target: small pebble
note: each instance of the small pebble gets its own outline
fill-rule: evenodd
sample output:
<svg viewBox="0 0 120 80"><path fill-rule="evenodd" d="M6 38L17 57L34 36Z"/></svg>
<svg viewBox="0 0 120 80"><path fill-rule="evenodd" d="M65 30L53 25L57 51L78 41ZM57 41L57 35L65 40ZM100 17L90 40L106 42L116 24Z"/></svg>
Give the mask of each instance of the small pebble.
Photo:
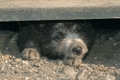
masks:
<svg viewBox="0 0 120 80"><path fill-rule="evenodd" d="M101 68L102 68L106 67L103 65L98 66Z"/></svg>
<svg viewBox="0 0 120 80"><path fill-rule="evenodd" d="M116 80L114 76L107 74L106 79L104 80Z"/></svg>
<svg viewBox="0 0 120 80"><path fill-rule="evenodd" d="M22 61L22 63L28 65L28 61Z"/></svg>
<svg viewBox="0 0 120 80"><path fill-rule="evenodd" d="M99 66L95 64L91 64L92 69L93 68L97 67Z"/></svg>
<svg viewBox="0 0 120 80"><path fill-rule="evenodd" d="M16 62L21 62L23 60L19 59L16 59Z"/></svg>
<svg viewBox="0 0 120 80"><path fill-rule="evenodd" d="M26 77L25 80L28 80L30 78Z"/></svg>
<svg viewBox="0 0 120 80"><path fill-rule="evenodd" d="M8 63L7 59L5 62L6 63Z"/></svg>

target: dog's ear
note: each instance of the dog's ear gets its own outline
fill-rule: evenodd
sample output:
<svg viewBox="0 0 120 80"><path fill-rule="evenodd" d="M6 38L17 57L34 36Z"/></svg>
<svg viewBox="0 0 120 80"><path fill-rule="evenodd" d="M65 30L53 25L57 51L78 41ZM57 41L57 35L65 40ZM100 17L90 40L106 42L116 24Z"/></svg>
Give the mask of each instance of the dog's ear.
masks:
<svg viewBox="0 0 120 80"><path fill-rule="evenodd" d="M65 24L64 26L64 23L58 23L52 26L57 29L62 28L64 28Z"/></svg>

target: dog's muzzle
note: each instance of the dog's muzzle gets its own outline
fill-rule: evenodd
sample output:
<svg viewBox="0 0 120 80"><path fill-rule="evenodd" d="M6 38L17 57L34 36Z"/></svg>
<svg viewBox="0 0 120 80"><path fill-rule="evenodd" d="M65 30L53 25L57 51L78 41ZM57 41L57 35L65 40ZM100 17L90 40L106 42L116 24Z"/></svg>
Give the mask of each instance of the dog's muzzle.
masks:
<svg viewBox="0 0 120 80"><path fill-rule="evenodd" d="M80 53L81 55L82 50L83 49L79 46L76 46L72 48L72 52L79 55Z"/></svg>

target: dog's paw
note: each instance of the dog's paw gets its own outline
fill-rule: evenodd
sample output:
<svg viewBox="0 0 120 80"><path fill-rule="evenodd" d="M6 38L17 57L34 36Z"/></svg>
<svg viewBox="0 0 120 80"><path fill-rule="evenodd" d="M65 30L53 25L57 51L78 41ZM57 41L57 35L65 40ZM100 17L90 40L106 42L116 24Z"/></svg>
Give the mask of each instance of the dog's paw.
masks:
<svg viewBox="0 0 120 80"><path fill-rule="evenodd" d="M26 48L22 51L22 55L21 55L24 59L31 60L36 60L40 59L40 53L36 50L38 49L30 48Z"/></svg>
<svg viewBox="0 0 120 80"><path fill-rule="evenodd" d="M65 57L64 62L66 65L75 66L75 67L80 66L81 62L81 59L77 58L73 59L66 58Z"/></svg>
<svg viewBox="0 0 120 80"><path fill-rule="evenodd" d="M64 58L64 64L72 66L73 64L73 59Z"/></svg>
<svg viewBox="0 0 120 80"><path fill-rule="evenodd" d="M73 64L73 66L80 66L80 65L82 62L81 58L75 58Z"/></svg>

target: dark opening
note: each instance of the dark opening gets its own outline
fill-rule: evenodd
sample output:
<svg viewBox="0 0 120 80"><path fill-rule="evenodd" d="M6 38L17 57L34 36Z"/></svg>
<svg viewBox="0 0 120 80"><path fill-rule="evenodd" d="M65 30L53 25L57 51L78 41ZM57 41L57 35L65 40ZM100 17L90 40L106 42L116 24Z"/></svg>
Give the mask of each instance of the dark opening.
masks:
<svg viewBox="0 0 120 80"><path fill-rule="evenodd" d="M102 44L103 47L100 47L98 47L100 49L96 49L97 47L92 49L93 51L91 54L91 51L90 50L90 54L87 55L83 61L87 61L88 62L90 61L90 63L97 63L92 60L92 61L90 60L89 59L91 57L92 59L93 55L92 57L90 56L93 52L94 54L95 52L96 57L99 57L101 55L107 55L102 58L106 57L104 58L107 60L111 60L111 58L112 58L114 54L101 54L105 52L108 53L111 53L109 52L114 53L116 52L112 50L115 48L110 45L108 45L108 48L110 47L111 49L110 48L108 52L107 49L107 48L103 48L105 47L105 45L109 44L111 43L107 43L103 44L105 41L109 39L111 39L111 37L113 37L112 39L114 39L114 36L116 36L116 33L117 35L120 29L120 19L99 19L97 20L74 20L77 21L88 22L92 23L93 27L95 30L95 37L96 35L95 40L96 38L95 43L99 44L97 45L100 46ZM22 27L26 25L28 23L26 22L34 23L45 22L43 23L52 22L60 22L58 21L14 21L12 22L0 22L0 30L8 30L16 32ZM120 38L115 37L117 38L114 40L119 41L120 41ZM112 44L115 45L117 45L117 43ZM119 47L116 48L119 50ZM2 51L5 53L7 52ZM104 50L102 49L106 49ZM103 52L101 51L105 51ZM88 59L86 59L87 57ZM102 59L101 57L100 59ZM95 59L95 56L94 57Z"/></svg>
<svg viewBox="0 0 120 80"><path fill-rule="evenodd" d="M73 21L77 21L88 22L92 23L94 28L97 29L120 29L120 19L99 19L95 20L71 20ZM62 22L60 21L56 20L58 21L19 21L5 22L0 22L0 30L9 30L16 31L21 27L27 24L27 22L33 23L46 22L44 23L51 22ZM69 21L71 21L70 19Z"/></svg>

